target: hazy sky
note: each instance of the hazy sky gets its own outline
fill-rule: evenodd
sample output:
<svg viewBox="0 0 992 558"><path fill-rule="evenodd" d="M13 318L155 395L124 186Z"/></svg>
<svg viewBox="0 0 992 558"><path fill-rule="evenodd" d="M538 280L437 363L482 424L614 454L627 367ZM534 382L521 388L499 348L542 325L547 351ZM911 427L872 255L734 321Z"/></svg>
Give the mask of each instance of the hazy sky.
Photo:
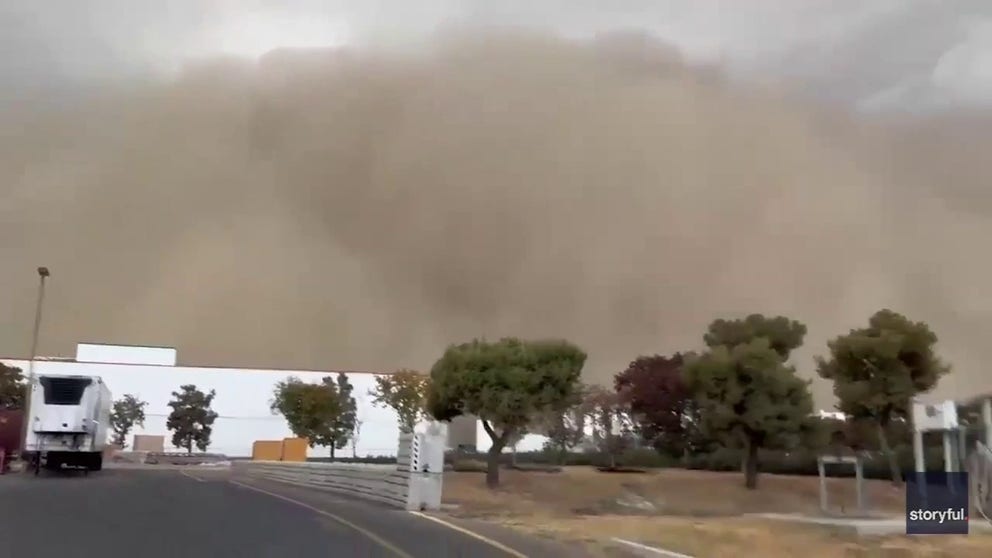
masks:
<svg viewBox="0 0 992 558"><path fill-rule="evenodd" d="M311 46L370 41L402 45L444 24L460 23L539 26L570 34L590 34L623 27L645 28L679 47L690 60L723 62L736 75L767 79L786 79L810 93L871 108L923 109L992 100L992 4L981 0L942 1L938 0L663 0L503 0L427 0L417 3L383 0L173 0L169 2L138 0L1 0L0 5L0 78L8 94L44 90L62 92L68 87L92 86L95 81L174 70L185 59L222 52L254 55L277 46Z"/></svg>
<svg viewBox="0 0 992 558"><path fill-rule="evenodd" d="M272 1L0 0L0 357L28 353L36 288L35 265L52 266L41 354L70 354L77 340L178 346L182 364L369 370L429 367L448 344L478 336L568 337L589 350L588 378L605 382L638 354L697 348L709 320L755 312L786 314L809 323L810 335L796 362L806 377L830 337L864 323L871 312L887 306L933 324L957 373L940 385L952 397L992 388L984 366L992 357L992 266L983 255L992 236L992 124L992 3L915 0L539 1ZM629 28L647 29L682 53L626 36L562 42L543 35L482 32L479 27L524 25L578 37ZM180 73L186 63L223 54L257 58L272 48L344 46L351 50L269 56L256 65L227 61ZM70 110L24 111L39 100L66 105ZM813 384L818 401L829 402L829 385ZM896 110L890 119L850 110Z"/></svg>

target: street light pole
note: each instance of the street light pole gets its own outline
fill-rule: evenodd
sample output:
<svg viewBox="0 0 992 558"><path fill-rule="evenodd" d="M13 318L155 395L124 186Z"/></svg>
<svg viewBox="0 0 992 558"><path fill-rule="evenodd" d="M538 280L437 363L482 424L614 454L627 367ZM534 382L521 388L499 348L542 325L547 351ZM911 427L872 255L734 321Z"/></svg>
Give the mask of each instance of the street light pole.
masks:
<svg viewBox="0 0 992 558"><path fill-rule="evenodd" d="M45 290L45 279L51 275L47 267L39 267L37 270L40 280L36 308L34 325L29 365L29 387L34 377L34 361L37 355L37 347L41 324L43 303Z"/></svg>
<svg viewBox="0 0 992 558"><path fill-rule="evenodd" d="M24 404L25 414L23 419L24 425L24 429L22 441L22 450L24 452L23 443L26 443L28 430L31 424L31 402L33 389L34 375L34 364L37 354L37 347L40 330L46 278L50 276L50 270L46 267L38 267L37 272L40 278L31 348L30 359L28 365L28 379L25 396Z"/></svg>

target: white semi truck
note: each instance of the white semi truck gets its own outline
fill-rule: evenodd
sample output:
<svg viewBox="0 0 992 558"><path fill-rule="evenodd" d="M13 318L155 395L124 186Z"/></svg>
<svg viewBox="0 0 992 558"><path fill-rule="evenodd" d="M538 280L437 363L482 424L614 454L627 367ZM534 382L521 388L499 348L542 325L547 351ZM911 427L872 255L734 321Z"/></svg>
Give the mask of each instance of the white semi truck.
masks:
<svg viewBox="0 0 992 558"><path fill-rule="evenodd" d="M25 439L22 452L37 474L43 466L48 469L60 469L64 466L92 471L102 470L103 453L107 444L112 395L103 380L97 376L63 375L44 374L36 375L32 381Z"/></svg>

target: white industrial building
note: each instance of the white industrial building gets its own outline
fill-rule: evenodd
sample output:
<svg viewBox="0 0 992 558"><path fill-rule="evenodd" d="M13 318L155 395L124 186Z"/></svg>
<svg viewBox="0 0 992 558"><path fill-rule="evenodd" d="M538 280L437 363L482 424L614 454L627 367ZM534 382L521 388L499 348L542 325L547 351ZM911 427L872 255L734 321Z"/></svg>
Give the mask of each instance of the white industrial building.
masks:
<svg viewBox="0 0 992 558"><path fill-rule="evenodd" d="M283 417L269 410L275 384L292 375L306 382L318 383L326 375L336 376L339 371L316 371L177 366L177 352L174 348L146 347L80 343L75 358L39 358L34 361L34 373L90 375L103 377L116 400L129 393L148 403L145 424L130 434L166 435L166 450L180 450L169 446L171 435L166 428L166 418L171 410L167 404L181 385L192 384L204 392L217 391L212 407L218 414L208 451L233 456L249 456L254 440L281 439L292 435ZM357 417L362 423L355 450L358 456L397 454L398 421L393 409L374 406L368 393L374 386L375 373L344 370L354 388L353 395L358 406ZM26 376L30 371L29 360L2 359L3 363L21 368ZM330 455L327 448L318 447L309 449L310 457ZM457 443L473 444L476 440L466 440L466 434L460 432ZM336 453L341 456L352 456L351 446Z"/></svg>

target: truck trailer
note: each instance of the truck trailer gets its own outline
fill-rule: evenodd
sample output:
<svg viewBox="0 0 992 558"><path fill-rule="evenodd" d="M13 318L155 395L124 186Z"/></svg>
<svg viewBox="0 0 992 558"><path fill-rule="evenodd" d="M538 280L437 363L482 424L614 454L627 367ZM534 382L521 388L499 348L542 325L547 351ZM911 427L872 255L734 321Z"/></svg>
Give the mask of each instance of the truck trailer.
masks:
<svg viewBox="0 0 992 558"><path fill-rule="evenodd" d="M103 453L107 443L112 395L101 377L92 376L43 374L35 376L32 381L25 439L22 448L22 456L33 468L37 474L43 466L48 469L75 468L91 471L102 470Z"/></svg>

